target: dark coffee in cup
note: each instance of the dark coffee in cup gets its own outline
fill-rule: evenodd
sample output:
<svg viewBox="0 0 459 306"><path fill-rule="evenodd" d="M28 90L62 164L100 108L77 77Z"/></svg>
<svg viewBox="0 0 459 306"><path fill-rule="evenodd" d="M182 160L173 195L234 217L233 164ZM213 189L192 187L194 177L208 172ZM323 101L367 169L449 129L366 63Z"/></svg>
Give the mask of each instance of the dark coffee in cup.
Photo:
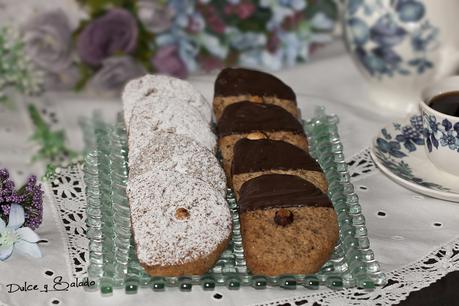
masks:
<svg viewBox="0 0 459 306"><path fill-rule="evenodd" d="M453 92L448 92L440 94L435 96L429 101L428 105L433 109L437 111L447 115L459 117L459 91L451 91Z"/></svg>

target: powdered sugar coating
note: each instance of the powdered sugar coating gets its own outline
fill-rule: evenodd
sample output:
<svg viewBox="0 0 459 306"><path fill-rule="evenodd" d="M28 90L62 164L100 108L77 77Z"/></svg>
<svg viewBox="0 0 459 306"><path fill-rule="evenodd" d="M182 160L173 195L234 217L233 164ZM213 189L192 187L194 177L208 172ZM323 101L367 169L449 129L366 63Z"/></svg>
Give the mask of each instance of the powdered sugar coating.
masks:
<svg viewBox="0 0 459 306"><path fill-rule="evenodd" d="M131 178L152 170L157 171L161 170L165 171L170 170L176 171L190 176L194 178L202 179L210 184L224 196L226 192L226 178L223 170L213 153L187 136L164 132L156 132L151 134L152 137L149 142L143 142L137 147L129 152L129 177Z"/></svg>
<svg viewBox="0 0 459 306"><path fill-rule="evenodd" d="M216 143L216 136L212 131L208 122L204 121L196 109L179 100L172 101L161 97L150 96L143 99L143 103L136 104L132 110L132 115L130 124L128 128L129 142L130 149L134 149L140 146L139 142L149 141L153 136L151 134L157 131L164 131L188 136L215 153Z"/></svg>
<svg viewBox="0 0 459 306"><path fill-rule="evenodd" d="M154 75L148 74L142 77L132 80L126 85L122 94L124 109L125 122L128 127L132 116L132 111L136 104L143 103L143 98L154 96L164 99L168 99L171 103L175 103L176 101L180 101L193 107L196 108L206 122L210 122L212 118L212 109L210 103L203 97L201 93L188 82L180 79L164 75Z"/></svg>
<svg viewBox="0 0 459 306"><path fill-rule="evenodd" d="M152 266L157 265L165 266L183 264L209 255L224 241L230 237L232 224L229 208L224 197L209 184L203 181L175 171L151 171L129 180L128 187L128 193L131 210L132 228L137 247L137 255L141 263ZM179 221L175 215L178 208L184 208L189 214L188 218Z"/></svg>

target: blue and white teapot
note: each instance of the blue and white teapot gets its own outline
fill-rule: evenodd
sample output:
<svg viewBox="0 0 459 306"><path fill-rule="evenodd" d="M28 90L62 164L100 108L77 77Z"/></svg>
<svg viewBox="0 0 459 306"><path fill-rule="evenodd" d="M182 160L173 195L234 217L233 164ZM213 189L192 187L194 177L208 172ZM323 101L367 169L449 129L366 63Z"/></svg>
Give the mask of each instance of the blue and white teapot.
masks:
<svg viewBox="0 0 459 306"><path fill-rule="evenodd" d="M344 10L344 24L345 40L350 52L369 83L369 93L373 101L382 108L402 112L413 112L417 107L421 90L434 81L456 73L459 69L459 0L346 0Z"/></svg>

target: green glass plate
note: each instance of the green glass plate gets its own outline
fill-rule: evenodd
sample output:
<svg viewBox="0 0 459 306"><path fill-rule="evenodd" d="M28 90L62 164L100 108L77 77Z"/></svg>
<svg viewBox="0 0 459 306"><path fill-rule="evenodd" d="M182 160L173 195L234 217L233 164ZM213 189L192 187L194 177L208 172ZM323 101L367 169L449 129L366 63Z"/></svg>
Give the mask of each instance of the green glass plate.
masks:
<svg viewBox="0 0 459 306"><path fill-rule="evenodd" d="M139 287L148 287L155 291L161 291L168 287L178 287L183 291L191 291L193 286L199 285L205 290L212 290L217 286L224 286L236 290L243 286L251 286L257 289L264 289L270 286L279 286L286 289L294 289L299 286L314 289L324 286L335 289L358 287L369 289L385 284L385 278L370 246L365 223L358 197L350 180L337 127L338 117L326 115L323 108L318 108L314 117L305 123L305 130L309 139L311 155L318 160L325 173L329 186L329 195L337 213L340 230L339 238L333 254L317 274L309 275L281 275L274 277L252 275L248 270L245 262L236 200L230 188L227 193L227 201L232 213L233 223L233 233L231 242L214 267L206 275L192 275L184 277L152 277L145 273L137 260L130 228L130 212L126 194L127 172L127 137L121 114L114 125L104 122L98 114L83 122L82 126L85 137L86 149L84 171L87 201L87 235L90 241L88 277L103 294L110 294L115 289L123 288L127 294L136 293Z"/></svg>

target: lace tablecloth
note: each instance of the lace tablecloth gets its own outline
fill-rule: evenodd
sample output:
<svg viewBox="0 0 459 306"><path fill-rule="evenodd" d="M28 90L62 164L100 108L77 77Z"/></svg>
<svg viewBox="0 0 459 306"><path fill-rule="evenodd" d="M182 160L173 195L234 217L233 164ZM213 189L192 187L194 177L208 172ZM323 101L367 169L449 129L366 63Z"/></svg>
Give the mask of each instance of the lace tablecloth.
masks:
<svg viewBox="0 0 459 306"><path fill-rule="evenodd" d="M258 291L251 288L242 288L236 291L220 288L207 292L197 287L186 293L173 289L158 293L148 289L140 289L136 295L126 295L123 290L115 291L112 297L102 297L99 292L87 292L81 287L75 287L85 274L87 255L87 241L85 237L84 189L79 166L73 166L63 170L55 181L45 184L46 194L44 222L37 233L48 242L41 244L44 257L37 260L15 255L7 261L0 264L0 305L83 305L150 305L155 304L186 305L275 305L279 304L302 305L313 305L315 301L325 305L389 305L405 298L409 292L423 288L451 271L459 270L459 205L418 195L394 183L377 170L369 156L367 148L379 128L403 115L397 114L386 114L372 106L368 99L365 83L347 56L337 56L327 60L281 72L279 76L292 86L299 96L299 102L304 118L311 114L315 105L325 105L329 113L336 113L340 118L340 133L349 162L354 184L358 192L366 219L371 245L389 280L388 285L373 291L351 290L332 291L328 289L313 291L302 288L292 291L276 288ZM73 148L82 149L81 133L78 127L78 118L83 115L90 115L94 109L101 109L107 118L112 118L121 107L119 99L100 98L77 95L48 94L40 99L18 98L16 110L0 107L0 167L8 167L17 181L21 181L28 173L42 171L42 165L27 163L35 147L28 140L32 132L31 124L25 112L24 105L28 102L36 103L54 128L65 128ZM212 95L213 76L194 77L192 81L209 99ZM25 284L36 285L41 289L48 284L48 292L30 291L9 293ZM51 291L57 281L56 289L64 289L68 285L68 290Z"/></svg>

